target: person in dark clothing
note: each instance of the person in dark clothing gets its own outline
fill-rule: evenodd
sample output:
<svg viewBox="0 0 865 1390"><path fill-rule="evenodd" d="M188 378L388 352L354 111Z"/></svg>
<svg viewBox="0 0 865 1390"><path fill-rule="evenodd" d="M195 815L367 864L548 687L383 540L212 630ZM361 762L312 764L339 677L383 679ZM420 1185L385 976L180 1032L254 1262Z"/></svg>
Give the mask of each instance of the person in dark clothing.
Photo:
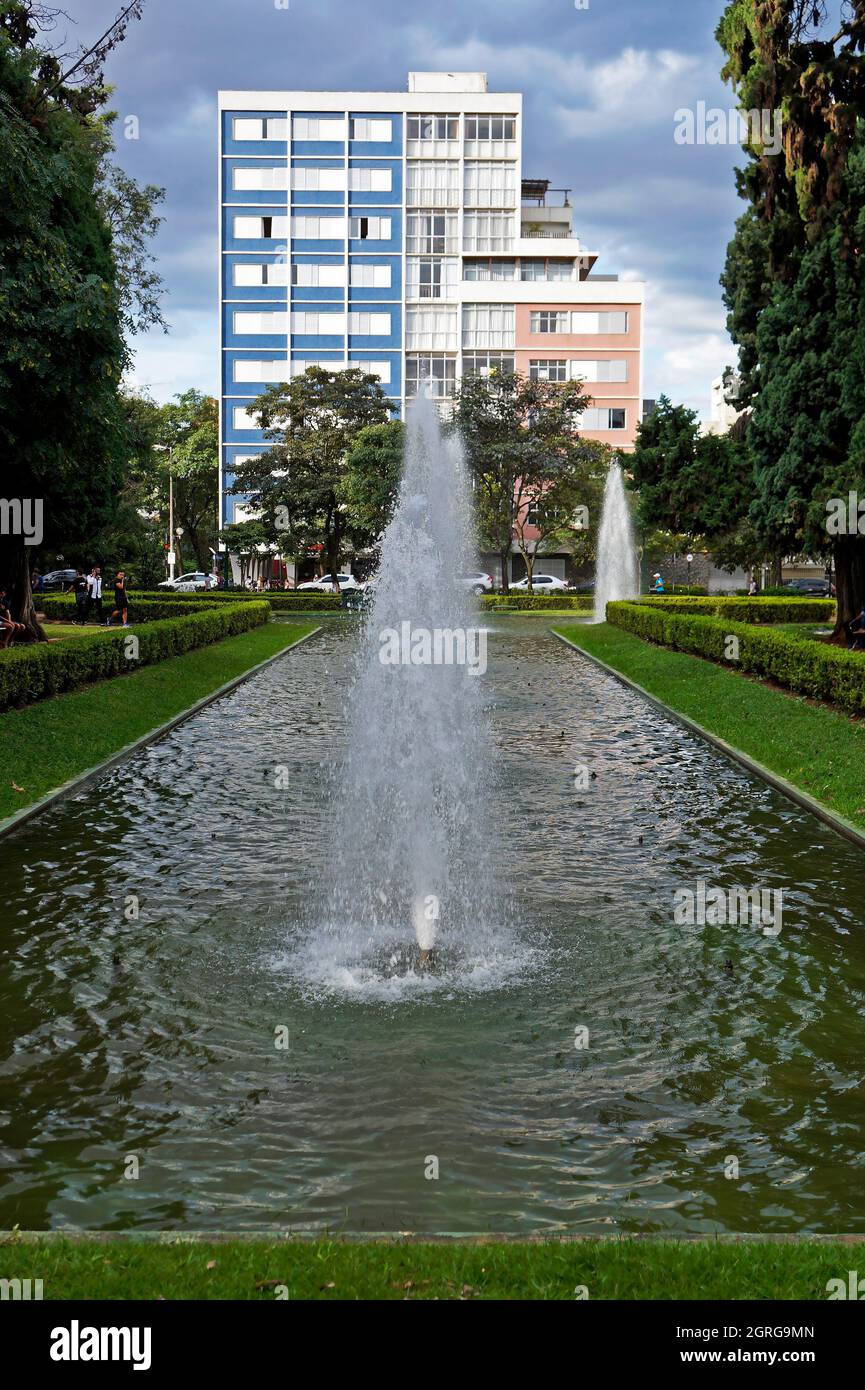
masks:
<svg viewBox="0 0 865 1390"><path fill-rule="evenodd" d="M79 567L74 578L67 591L74 594L76 606L76 615L73 621L77 625L84 625L87 617L88 597L88 589L87 580Z"/></svg>
<svg viewBox="0 0 865 1390"><path fill-rule="evenodd" d="M6 590L0 589L0 649L8 648L14 638L27 632L24 624L16 621L13 617L8 605Z"/></svg>
<svg viewBox="0 0 865 1390"><path fill-rule="evenodd" d="M125 578L124 571L117 572L114 588L114 609L105 625L110 627L114 617L121 616L123 628L128 626L128 599L125 584Z"/></svg>
<svg viewBox="0 0 865 1390"><path fill-rule="evenodd" d="M845 631L849 641L850 649L860 651L865 650L865 606L859 614L845 624Z"/></svg>

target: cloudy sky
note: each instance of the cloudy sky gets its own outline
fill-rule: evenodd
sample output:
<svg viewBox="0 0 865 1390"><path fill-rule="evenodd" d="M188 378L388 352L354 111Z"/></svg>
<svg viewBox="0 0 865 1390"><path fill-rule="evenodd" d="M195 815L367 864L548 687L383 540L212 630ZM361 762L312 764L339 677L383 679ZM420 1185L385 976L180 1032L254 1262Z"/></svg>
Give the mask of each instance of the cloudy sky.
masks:
<svg viewBox="0 0 865 1390"><path fill-rule="evenodd" d="M732 170L743 157L737 146L676 144L674 114L679 108L731 107L730 90L719 81L721 58L713 36L724 0L587 0L502 0L440 0L421 6L406 0L146 0L144 17L108 62L117 114L138 116L139 139L127 140L118 121L118 159L136 178L166 187L165 222L155 247L169 291L166 306L170 335L152 334L139 340L134 382L162 400L191 385L216 393L218 370L216 286L216 93L220 88L405 90L408 69L486 70L491 90L524 92L524 174L573 188L575 230L585 245L601 254L595 270L647 281L646 395L663 392L708 416L709 383L735 357L725 332L718 278L739 205ZM108 26L121 0L67 0L73 38L92 41Z"/></svg>

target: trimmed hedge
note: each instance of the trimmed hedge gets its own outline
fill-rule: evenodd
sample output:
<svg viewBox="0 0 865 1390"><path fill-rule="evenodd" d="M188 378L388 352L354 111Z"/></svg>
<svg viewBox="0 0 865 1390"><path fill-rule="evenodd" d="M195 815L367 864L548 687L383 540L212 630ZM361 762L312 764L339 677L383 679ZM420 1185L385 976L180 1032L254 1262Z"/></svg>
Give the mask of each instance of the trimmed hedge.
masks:
<svg viewBox="0 0 865 1390"><path fill-rule="evenodd" d="M238 634L266 623L271 616L267 603L248 601L230 605L208 606L201 611L149 622L134 632L115 627L110 633L100 630L92 635L51 644L41 643L0 652L0 708L31 703L84 684L117 676ZM127 640L134 637L137 642L137 657L128 656Z"/></svg>
<svg viewBox="0 0 865 1390"><path fill-rule="evenodd" d="M174 599L154 596L140 599L136 596L129 595L129 611L131 623L137 624L151 621L186 616L194 612L201 612L212 606L204 598L190 595L191 603L178 602ZM43 613L47 618L70 622L76 615L76 605L73 596L47 596L36 604L37 611ZM113 595L103 599L103 623L113 611Z"/></svg>
<svg viewBox="0 0 865 1390"><path fill-rule="evenodd" d="M592 611L594 604L593 595L560 593L556 594L529 594L521 592L508 594L483 595L481 599L483 607L493 609L539 610L548 609L573 609L579 611Z"/></svg>
<svg viewBox="0 0 865 1390"><path fill-rule="evenodd" d="M256 600L268 602L274 612L320 611L330 608L340 609L341 605L341 594L287 591L246 591L238 588L229 590L187 591L170 591L170 601L184 604L191 603L227 603ZM142 591L138 593L130 591L130 612L138 603L167 598L166 591Z"/></svg>
<svg viewBox="0 0 865 1390"><path fill-rule="evenodd" d="M787 623L835 620L835 601L831 599L795 598L761 598L716 596L704 598L648 595L638 601L653 607L682 614L691 613L696 615L724 617L747 623Z"/></svg>
<svg viewBox="0 0 865 1390"><path fill-rule="evenodd" d="M735 669L751 672L807 696L828 701L849 713L865 713L865 653L854 652L743 622L685 612L642 602L612 602L607 607L608 622L645 640L715 661ZM732 635L738 639L738 659L732 662L727 655L728 640Z"/></svg>

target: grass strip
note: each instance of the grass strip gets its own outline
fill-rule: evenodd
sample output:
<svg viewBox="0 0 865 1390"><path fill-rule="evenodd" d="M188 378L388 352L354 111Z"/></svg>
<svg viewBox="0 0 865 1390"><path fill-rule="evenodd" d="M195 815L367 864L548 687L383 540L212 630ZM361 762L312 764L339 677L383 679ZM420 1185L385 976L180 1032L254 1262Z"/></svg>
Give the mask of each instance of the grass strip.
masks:
<svg viewBox="0 0 865 1390"><path fill-rule="evenodd" d="M828 707L771 687L734 670L691 655L660 648L609 624L593 625L560 624L554 629L574 644L642 686L653 696L784 778L860 828L865 828L865 724Z"/></svg>
<svg viewBox="0 0 865 1390"><path fill-rule="evenodd" d="M426 1300L573 1300L587 1295L591 1300L776 1299L826 1300L829 1279L846 1279L856 1251L845 1243L720 1243L716 1241L601 1241L518 1243L356 1243L333 1240L307 1242L233 1241L153 1243L133 1240L19 1242L13 1236L0 1247L0 1278L42 1279L44 1300L104 1299L229 1300Z"/></svg>
<svg viewBox="0 0 865 1390"><path fill-rule="evenodd" d="M125 675L117 677L19 709L5 711L0 736L0 818L6 818L93 767L257 664L290 646L315 627L314 623L267 623L265 625Z"/></svg>

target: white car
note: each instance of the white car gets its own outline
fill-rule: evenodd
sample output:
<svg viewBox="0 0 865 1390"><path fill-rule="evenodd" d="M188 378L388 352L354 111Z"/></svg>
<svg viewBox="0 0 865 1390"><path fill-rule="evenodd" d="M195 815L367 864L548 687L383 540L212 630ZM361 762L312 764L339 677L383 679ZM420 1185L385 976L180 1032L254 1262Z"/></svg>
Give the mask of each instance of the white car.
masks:
<svg viewBox="0 0 865 1390"><path fill-rule="evenodd" d="M183 592L202 590L206 589L208 578L210 588L215 589L219 586L216 574L208 576L203 572L190 572L177 577L173 580L162 581L157 587Z"/></svg>
<svg viewBox="0 0 865 1390"><path fill-rule="evenodd" d="M462 581L470 590L473 594L478 596L484 594L493 592L493 578L488 574L481 572L474 574L462 576Z"/></svg>
<svg viewBox="0 0 865 1390"><path fill-rule="evenodd" d="M308 581L297 586L297 592L308 592L333 593L332 575L328 574L313 581ZM353 575L341 573L336 576L340 592L362 591L363 586L357 582Z"/></svg>
<svg viewBox="0 0 865 1390"><path fill-rule="evenodd" d="M551 575L538 574L533 577L532 587L534 592L544 593L568 591L569 587L566 582ZM516 583L510 585L511 592L528 592L528 579L525 578Z"/></svg>

